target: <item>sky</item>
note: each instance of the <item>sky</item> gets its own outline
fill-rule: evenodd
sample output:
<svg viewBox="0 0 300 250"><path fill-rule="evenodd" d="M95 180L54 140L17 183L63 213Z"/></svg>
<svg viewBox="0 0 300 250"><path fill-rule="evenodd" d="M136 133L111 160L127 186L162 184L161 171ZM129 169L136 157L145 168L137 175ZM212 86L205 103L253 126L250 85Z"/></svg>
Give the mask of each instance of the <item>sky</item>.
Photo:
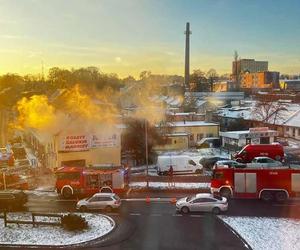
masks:
<svg viewBox="0 0 300 250"><path fill-rule="evenodd" d="M190 22L192 33L191 38L191 69L201 69L205 71L214 67L218 73L230 73L234 50L237 50L240 58L250 58L269 61L269 70L280 71L281 73L300 74L300 1L294 0L142 0L0 0L0 73L37 74L42 72L42 64L46 74L49 68L56 66L68 69L91 66L99 67L103 73L116 73L121 77L132 75L137 77L141 71L148 70L156 74L173 74L184 75L184 32L186 22Z"/></svg>

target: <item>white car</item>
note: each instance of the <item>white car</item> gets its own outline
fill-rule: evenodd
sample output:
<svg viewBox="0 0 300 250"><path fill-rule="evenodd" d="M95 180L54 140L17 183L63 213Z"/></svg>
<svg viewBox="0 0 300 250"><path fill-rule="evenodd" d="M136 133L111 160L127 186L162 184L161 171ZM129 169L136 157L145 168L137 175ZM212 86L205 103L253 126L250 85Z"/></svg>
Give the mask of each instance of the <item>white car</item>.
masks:
<svg viewBox="0 0 300 250"><path fill-rule="evenodd" d="M271 158L267 157L255 157L252 161L251 163L247 164L247 167L281 167L283 166L282 163Z"/></svg>
<svg viewBox="0 0 300 250"><path fill-rule="evenodd" d="M76 209L80 210L81 212L85 212L88 210L96 210L103 209L107 211L107 212L111 212L114 209L118 209L121 205L121 200L117 194L113 193L96 193L91 197L83 199L77 202Z"/></svg>
<svg viewBox="0 0 300 250"><path fill-rule="evenodd" d="M186 214L186 213L193 212L212 212L215 214L219 214L220 212L224 212L228 210L228 203L226 198L224 197L217 196L213 194L207 193L198 193L200 194L193 195L180 199L176 202L176 210Z"/></svg>

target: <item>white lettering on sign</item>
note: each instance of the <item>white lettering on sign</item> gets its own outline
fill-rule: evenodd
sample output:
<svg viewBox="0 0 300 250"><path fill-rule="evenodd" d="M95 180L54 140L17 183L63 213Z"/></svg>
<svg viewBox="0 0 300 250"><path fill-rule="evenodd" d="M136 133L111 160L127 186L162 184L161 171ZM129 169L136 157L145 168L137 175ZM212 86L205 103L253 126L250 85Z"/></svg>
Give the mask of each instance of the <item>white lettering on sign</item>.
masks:
<svg viewBox="0 0 300 250"><path fill-rule="evenodd" d="M251 133L256 132L268 132L269 128L267 127L259 127L255 128L249 128L249 132Z"/></svg>
<svg viewBox="0 0 300 250"><path fill-rule="evenodd" d="M105 147L113 147L117 146L117 135L115 134L111 134L113 135L94 135L92 136L91 145L92 148Z"/></svg>
<svg viewBox="0 0 300 250"><path fill-rule="evenodd" d="M270 175L278 175L278 172L269 172Z"/></svg>
<svg viewBox="0 0 300 250"><path fill-rule="evenodd" d="M61 150L64 151L81 151L88 150L89 146L89 138L85 135L72 135L64 137L64 138L61 144Z"/></svg>
<svg viewBox="0 0 300 250"><path fill-rule="evenodd" d="M118 136L115 132L114 134L90 135L69 135L64 137L61 142L61 146L60 150L63 151L83 151L88 150L91 148L113 147L115 147L118 145Z"/></svg>

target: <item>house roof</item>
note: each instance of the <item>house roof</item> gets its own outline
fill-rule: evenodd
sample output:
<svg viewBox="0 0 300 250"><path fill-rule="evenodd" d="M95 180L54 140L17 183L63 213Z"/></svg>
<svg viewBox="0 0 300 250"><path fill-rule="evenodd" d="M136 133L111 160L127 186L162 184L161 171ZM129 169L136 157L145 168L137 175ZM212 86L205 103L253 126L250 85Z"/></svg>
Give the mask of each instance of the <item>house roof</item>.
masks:
<svg viewBox="0 0 300 250"><path fill-rule="evenodd" d="M211 123L203 121L179 121L177 122L170 122L168 125L172 127L191 127L208 126L219 126L219 124L215 123Z"/></svg>

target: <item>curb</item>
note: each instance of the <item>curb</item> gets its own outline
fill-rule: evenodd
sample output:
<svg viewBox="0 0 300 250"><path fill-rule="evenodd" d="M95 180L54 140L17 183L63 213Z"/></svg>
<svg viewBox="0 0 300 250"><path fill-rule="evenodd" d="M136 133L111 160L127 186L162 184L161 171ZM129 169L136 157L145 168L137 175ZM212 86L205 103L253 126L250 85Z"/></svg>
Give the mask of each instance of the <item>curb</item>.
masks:
<svg viewBox="0 0 300 250"><path fill-rule="evenodd" d="M17 248L24 249L22 248L31 249L72 249L77 248L86 247L93 244L93 243L102 239L111 233L116 229L116 224L114 220L110 217L106 215L102 214L98 214L108 219L112 225L112 227L110 231L99 237L94 239L79 243L63 245L56 245L58 246L51 245L30 245L20 244L18 245L0 244L0 250L3 249L12 249Z"/></svg>
<svg viewBox="0 0 300 250"><path fill-rule="evenodd" d="M253 249L241 235L233 228L228 224L222 220L219 216L216 216L217 219L227 228L240 240L241 240L243 244L244 244L247 249L252 250L253 250Z"/></svg>

